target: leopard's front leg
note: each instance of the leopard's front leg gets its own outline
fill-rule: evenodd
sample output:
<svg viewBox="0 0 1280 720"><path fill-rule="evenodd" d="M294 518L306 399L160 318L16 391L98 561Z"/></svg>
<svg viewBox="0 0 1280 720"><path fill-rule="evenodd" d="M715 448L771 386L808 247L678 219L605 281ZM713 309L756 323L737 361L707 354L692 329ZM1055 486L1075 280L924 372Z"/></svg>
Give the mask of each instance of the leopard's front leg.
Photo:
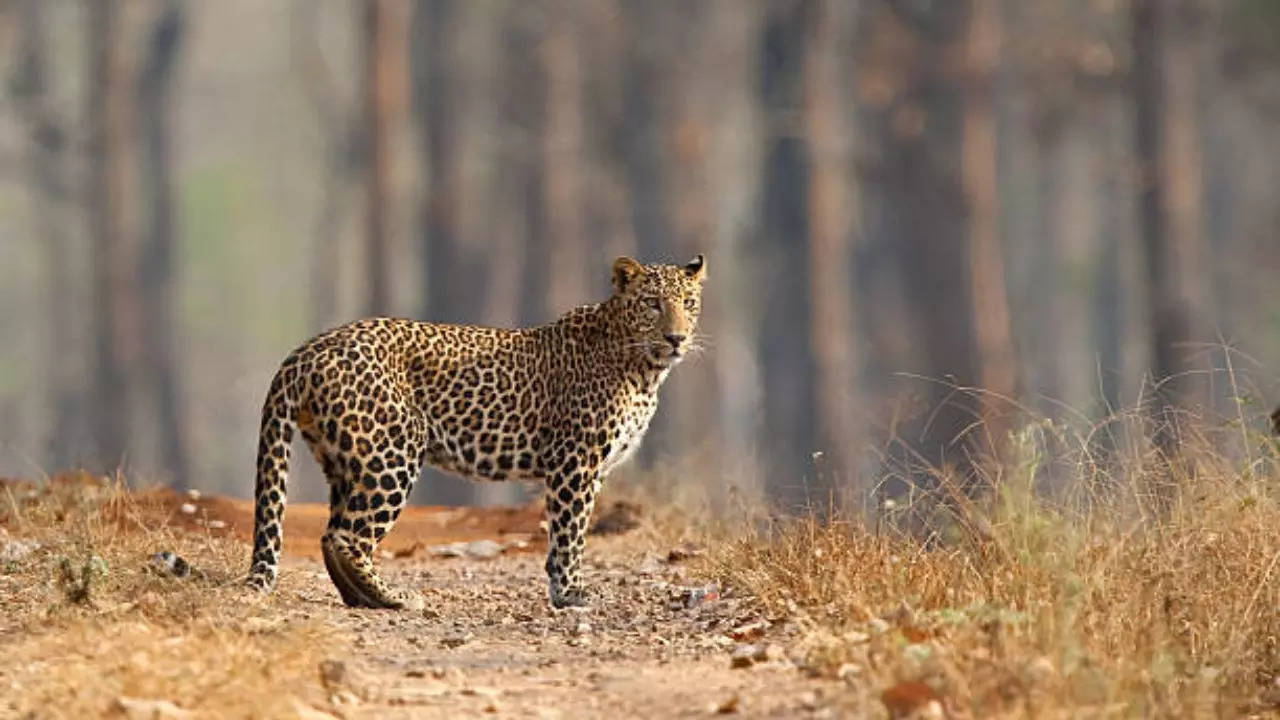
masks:
<svg viewBox="0 0 1280 720"><path fill-rule="evenodd" d="M593 508L598 484L598 473L593 470L587 470L571 459L560 470L548 476L546 495L546 512L548 523L549 549L545 567L548 575L550 601L555 608L587 605L587 600L580 576L580 565L586 534Z"/></svg>

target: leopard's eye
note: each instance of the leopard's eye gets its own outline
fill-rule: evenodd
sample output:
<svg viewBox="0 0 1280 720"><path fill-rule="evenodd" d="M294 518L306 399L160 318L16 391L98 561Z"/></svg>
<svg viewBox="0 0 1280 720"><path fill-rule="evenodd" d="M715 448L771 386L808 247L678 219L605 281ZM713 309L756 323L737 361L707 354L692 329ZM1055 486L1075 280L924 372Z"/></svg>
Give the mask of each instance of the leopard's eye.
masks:
<svg viewBox="0 0 1280 720"><path fill-rule="evenodd" d="M690 311L694 311L697 307L697 301L692 298L687 298L684 303L685 308Z"/></svg>
<svg viewBox="0 0 1280 720"><path fill-rule="evenodd" d="M648 308L656 312L661 312L661 300L656 297L651 297L646 300Z"/></svg>

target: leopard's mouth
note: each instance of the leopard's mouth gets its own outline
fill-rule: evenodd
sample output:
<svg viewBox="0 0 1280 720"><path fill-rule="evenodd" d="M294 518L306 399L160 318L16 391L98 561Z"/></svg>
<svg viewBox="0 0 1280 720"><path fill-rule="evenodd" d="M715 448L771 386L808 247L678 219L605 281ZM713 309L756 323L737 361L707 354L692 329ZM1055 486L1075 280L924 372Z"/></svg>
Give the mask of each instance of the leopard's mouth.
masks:
<svg viewBox="0 0 1280 720"><path fill-rule="evenodd" d="M650 352L650 361L654 364L663 367L670 367L677 363L684 357L685 353L683 348L676 348L669 345L666 345L653 348Z"/></svg>

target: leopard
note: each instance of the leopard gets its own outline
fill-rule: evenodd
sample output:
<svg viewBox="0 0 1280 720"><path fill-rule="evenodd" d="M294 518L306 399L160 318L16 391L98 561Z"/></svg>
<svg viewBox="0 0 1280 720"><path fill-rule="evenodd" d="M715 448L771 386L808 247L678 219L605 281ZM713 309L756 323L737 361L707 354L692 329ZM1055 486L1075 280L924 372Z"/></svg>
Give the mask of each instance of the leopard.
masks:
<svg viewBox="0 0 1280 720"><path fill-rule="evenodd" d="M479 481L526 481L542 488L548 547L545 564L549 602L555 608L581 607L590 603L582 572L582 558L591 515L606 476L635 454L657 409L659 390L674 367L700 345L696 334L707 270L704 254L684 264L647 264L622 256L611 265L611 294L604 301L571 309L547 325L510 329L377 317L354 321L317 335L288 354L272 378L262 412L257 453L252 557L245 585L269 594L278 580L292 440L299 433L322 470L329 486L329 519L320 544L324 565L344 604L353 608L424 610L422 593L387 583L374 566L376 552L406 506L424 467Z"/></svg>

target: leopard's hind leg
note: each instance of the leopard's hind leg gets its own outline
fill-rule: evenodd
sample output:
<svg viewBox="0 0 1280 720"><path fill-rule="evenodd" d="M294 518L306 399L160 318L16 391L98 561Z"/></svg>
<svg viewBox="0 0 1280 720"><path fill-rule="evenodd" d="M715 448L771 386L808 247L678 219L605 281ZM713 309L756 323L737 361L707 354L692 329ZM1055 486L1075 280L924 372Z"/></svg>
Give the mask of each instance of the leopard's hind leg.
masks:
<svg viewBox="0 0 1280 720"><path fill-rule="evenodd" d="M327 570L346 604L353 607L404 609L421 609L425 603L417 593L393 587L382 579L373 562L377 547L390 531L405 505L421 467L416 443L406 440L387 443L385 449L352 456L340 462L326 463L326 474L330 476L331 489L330 520L322 542L322 550Z"/></svg>

